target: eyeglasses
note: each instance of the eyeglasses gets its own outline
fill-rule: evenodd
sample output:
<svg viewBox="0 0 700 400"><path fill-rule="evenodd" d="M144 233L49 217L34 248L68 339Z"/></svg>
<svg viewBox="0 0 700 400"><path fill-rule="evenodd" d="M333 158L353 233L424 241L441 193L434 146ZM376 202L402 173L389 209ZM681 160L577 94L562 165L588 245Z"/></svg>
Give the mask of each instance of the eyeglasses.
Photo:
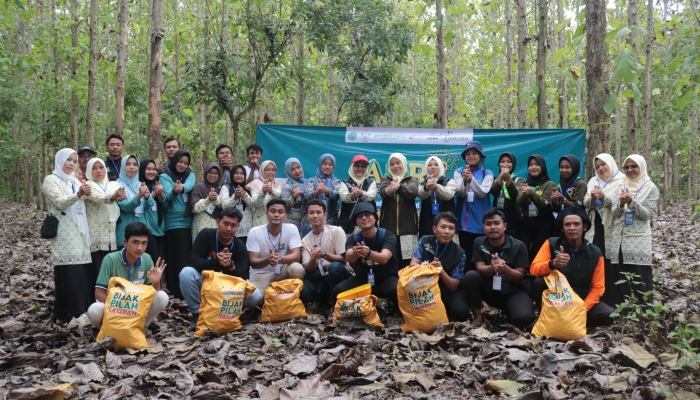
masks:
<svg viewBox="0 0 700 400"><path fill-rule="evenodd" d="M361 169L365 169L369 166L365 164L354 164L354 167Z"/></svg>
<svg viewBox="0 0 700 400"><path fill-rule="evenodd" d="M630 170L636 169L640 168L636 165L625 165L627 166L623 166L623 170Z"/></svg>
<svg viewBox="0 0 700 400"><path fill-rule="evenodd" d="M210 170L207 174L208 175L218 175L216 176L220 175L218 171L214 170Z"/></svg>
<svg viewBox="0 0 700 400"><path fill-rule="evenodd" d="M91 153L83 153L79 155L80 160L81 159L87 159L89 160L95 157L95 155Z"/></svg>
<svg viewBox="0 0 700 400"><path fill-rule="evenodd" d="M356 214L356 218L360 217L361 218L368 218L373 215L373 213L369 211L365 211L363 212L358 212L360 213Z"/></svg>

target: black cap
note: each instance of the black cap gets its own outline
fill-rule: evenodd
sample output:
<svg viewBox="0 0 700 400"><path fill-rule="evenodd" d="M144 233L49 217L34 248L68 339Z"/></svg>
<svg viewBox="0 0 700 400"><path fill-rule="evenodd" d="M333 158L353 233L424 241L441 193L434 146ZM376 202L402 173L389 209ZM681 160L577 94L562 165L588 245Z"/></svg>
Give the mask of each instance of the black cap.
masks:
<svg viewBox="0 0 700 400"><path fill-rule="evenodd" d="M78 148L77 154L79 154L84 151L89 151L91 152L95 155L97 155L97 153L93 147L88 145L83 145Z"/></svg>
<svg viewBox="0 0 700 400"><path fill-rule="evenodd" d="M461 154L463 160L468 149L474 149L476 150L481 154L482 160L486 157L483 151L483 149L482 145L479 141L473 140L466 143L465 148Z"/></svg>
<svg viewBox="0 0 700 400"><path fill-rule="evenodd" d="M557 234L563 235L562 231L563 229L563 221L565 217L571 215L575 215L579 216L582 220L582 221L585 226L583 232L585 233L590 230L591 226L591 221L587 213L582 208L576 207L568 207L558 213L555 222L555 227Z"/></svg>
<svg viewBox="0 0 700 400"><path fill-rule="evenodd" d="M353 211L352 217L354 222L356 226L357 225L356 220L357 220L356 216L359 214L367 211L373 213L377 222L378 222L379 219L375 208L372 203L366 202L358 202Z"/></svg>

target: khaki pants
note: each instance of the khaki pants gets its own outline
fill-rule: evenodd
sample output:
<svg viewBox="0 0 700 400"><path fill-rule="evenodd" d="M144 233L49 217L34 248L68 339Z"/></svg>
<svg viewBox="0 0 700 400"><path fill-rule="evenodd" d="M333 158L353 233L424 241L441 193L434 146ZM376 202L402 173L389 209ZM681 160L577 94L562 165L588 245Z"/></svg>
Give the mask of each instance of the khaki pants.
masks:
<svg viewBox="0 0 700 400"><path fill-rule="evenodd" d="M287 279L297 279L304 280L305 272L304 268L300 263L294 263L282 265L280 274L276 274L274 271L254 274L251 274L249 279L258 289L263 296L265 289L269 287L271 283Z"/></svg>

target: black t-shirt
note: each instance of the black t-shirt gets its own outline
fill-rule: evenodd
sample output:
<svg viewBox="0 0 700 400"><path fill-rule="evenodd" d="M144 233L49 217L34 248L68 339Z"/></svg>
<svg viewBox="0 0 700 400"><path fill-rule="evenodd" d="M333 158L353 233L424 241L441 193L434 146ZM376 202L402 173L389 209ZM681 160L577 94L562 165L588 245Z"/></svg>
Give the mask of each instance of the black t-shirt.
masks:
<svg viewBox="0 0 700 400"><path fill-rule="evenodd" d="M203 270L210 270L223 273L227 275L235 276L248 280L249 274L248 253L244 242L235 236L233 242L227 246L217 240L217 229L213 228L203 228L197 236L192 246L192 251L189 265L201 273ZM219 263L216 254L222 251L226 246L232 254L231 258L232 262L236 267L233 271L223 267Z"/></svg>
<svg viewBox="0 0 700 400"><path fill-rule="evenodd" d="M384 249L389 249L393 255L396 251L397 238L394 234L382 228L378 228L373 238L363 238L361 231L350 236L346 241L345 247L346 252L357 244L356 243L364 241L366 245L373 251L380 252ZM394 276L398 275L396 261L395 257L391 257L385 265L374 264L371 269L375 276L375 280L381 280L390 276ZM357 276L366 279L370 269L365 260L360 258L351 264Z"/></svg>
<svg viewBox="0 0 700 400"><path fill-rule="evenodd" d="M122 158L120 157L119 159L113 160L110 158L105 159L104 161L107 168L107 175L109 181L115 181L119 178L119 174L121 167Z"/></svg>
<svg viewBox="0 0 700 400"><path fill-rule="evenodd" d="M505 261L510 268L524 268L526 271L529 270L529 261L527 249L524 243L510 236L506 235L504 245L497 248L493 247L485 236L479 237L475 240L473 249L471 263L482 262L487 265L491 265L492 258L492 254L499 254L499 257Z"/></svg>

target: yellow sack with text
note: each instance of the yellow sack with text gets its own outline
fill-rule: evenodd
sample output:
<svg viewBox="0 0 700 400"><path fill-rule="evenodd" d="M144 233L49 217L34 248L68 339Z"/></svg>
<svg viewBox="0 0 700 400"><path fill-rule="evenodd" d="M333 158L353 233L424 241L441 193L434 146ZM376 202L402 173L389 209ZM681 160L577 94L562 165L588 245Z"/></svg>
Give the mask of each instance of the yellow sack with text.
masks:
<svg viewBox="0 0 700 400"><path fill-rule="evenodd" d="M376 307L378 303L378 298L372 294L352 299L348 299L338 298L334 307L334 314L333 319L336 321L343 318L352 318L361 317L366 324L372 326L384 327L377 313Z"/></svg>
<svg viewBox="0 0 700 400"><path fill-rule="evenodd" d="M116 340L114 347L122 349L126 348L137 349L149 348L152 346L147 342L143 331L146 318L157 292L151 285L133 284L127 280L119 277L112 277L109 281L103 316L102 326L96 338L97 342L109 336Z"/></svg>
<svg viewBox="0 0 700 400"><path fill-rule="evenodd" d="M587 313L584 301L573 291L564 275L556 269L543 278L548 287L542 294L542 307L538 320L533 328L532 333L535 337L545 336L560 340L577 340L586 335L586 321Z"/></svg>
<svg viewBox="0 0 700 400"><path fill-rule="evenodd" d="M439 275L444 269L428 264L404 268L399 271L399 279L397 287L398 304L404 319L404 324L401 328L403 332L418 331L431 334L440 322L449 323L445 307L441 299L441 291L439 285Z"/></svg>
<svg viewBox="0 0 700 400"><path fill-rule="evenodd" d="M304 305L300 299L300 293L303 287L303 281L299 279L289 279L275 282L274 282L265 290L264 299L260 322L275 322L286 321L295 318L306 317L306 311Z"/></svg>
<svg viewBox="0 0 700 400"><path fill-rule="evenodd" d="M195 336L204 336L206 330L211 330L219 334L240 330L242 326L239 319L243 309L243 301L255 291L256 287L243 279L217 272L206 270L202 272L201 303L196 329Z"/></svg>

